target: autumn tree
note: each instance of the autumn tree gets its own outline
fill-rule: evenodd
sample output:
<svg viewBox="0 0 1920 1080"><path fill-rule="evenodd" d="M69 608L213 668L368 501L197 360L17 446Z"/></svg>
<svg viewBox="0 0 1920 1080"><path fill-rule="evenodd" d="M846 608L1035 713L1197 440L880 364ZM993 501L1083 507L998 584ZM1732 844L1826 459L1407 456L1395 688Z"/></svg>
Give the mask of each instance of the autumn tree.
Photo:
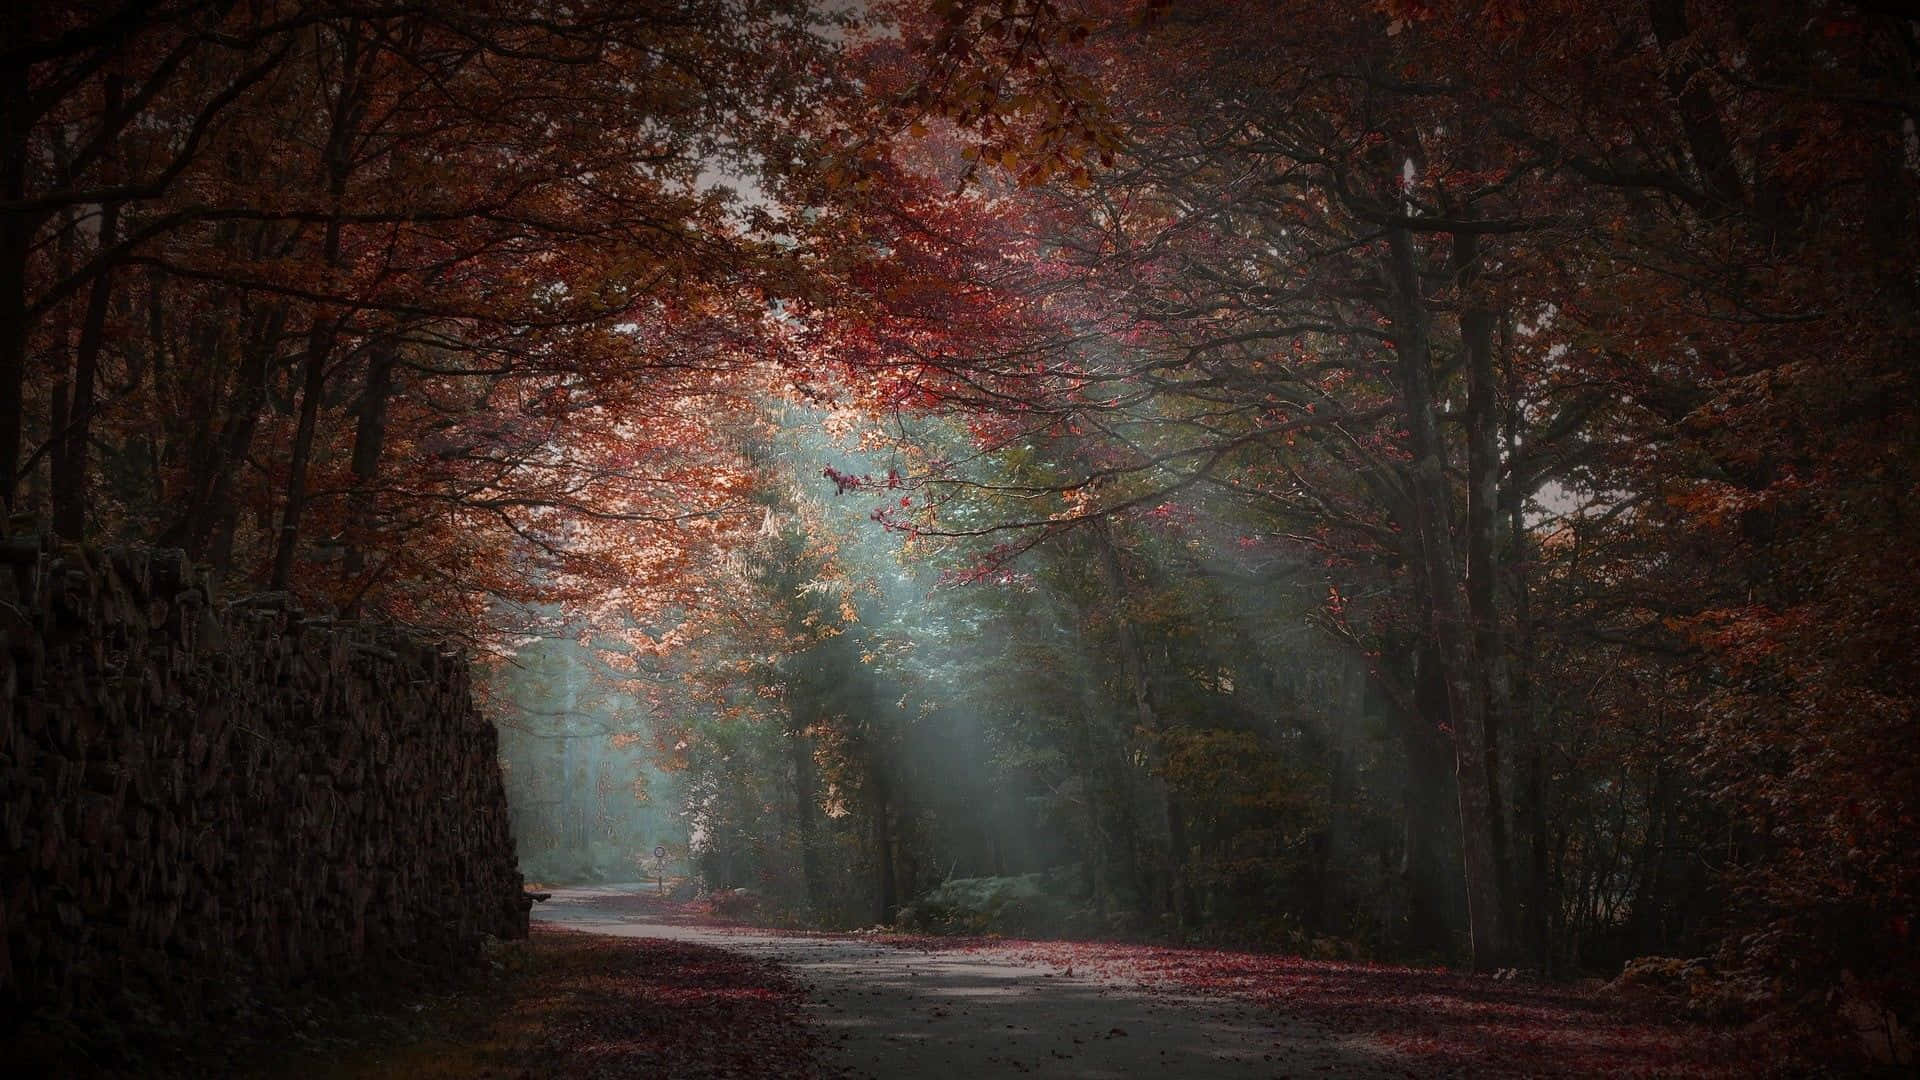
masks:
<svg viewBox="0 0 1920 1080"><path fill-rule="evenodd" d="M1473 6L1406 5L1346 14L1252 3L1191 13L1080 8L1085 32L1048 40L1047 65L1093 79L1126 142L1077 148L1090 169L1055 169L1059 143L1026 159L1004 130L944 158L938 129L924 137L918 172L990 193L1002 234L927 271L975 290L992 283L1030 331L1020 347L964 356L965 342L904 343L922 395L977 412L984 446L1008 446L1028 433L1079 426L1110 455L1078 477L1036 486L935 463L929 484L998 488L1050 509L986 524L941 522L936 498L908 529L965 531L1095 520L1192 487L1222 487L1282 512L1290 534L1387 573L1400 600L1353 640L1377 662L1381 692L1453 743L1475 955L1499 964L1524 940L1543 959L1566 903L1553 852L1566 852L1568 802L1550 784L1575 732L1534 688L1572 667L1630 654L1663 694L1691 695L1755 664L1775 608L1754 599L1820 559L1777 561L1794 536L1833 550L1841 518L1771 512L1785 459L1809 508L1909 451L1880 402L1908 315L1910 282L1884 275L1914 181L1894 137L1912 65L1896 58L1911 29L1870 12L1820 8L1799 19L1669 4L1588 7L1562 21ZM1620 530L1589 593L1540 592L1539 566L1594 530ZM1673 770L1644 772L1647 812L1626 824L1644 836L1648 874L1688 842L1672 828ZM1860 357L1827 391L1796 397L1796 354ZM1860 463L1801 444L1810 408L1826 433L1864 431ZM945 28L976 13L952 7L924 22L928 73L947 72ZM1736 765L1716 733L1714 790L1726 796L1760 775ZM1896 581L1901 542L1880 539L1881 561L1848 582ZM1702 546L1651 551L1660 522L1685 523ZM1893 727L1839 737L1869 755L1902 745ZM993 92L962 89L948 117L970 123ZM1811 181L1807 164L1827 153L1846 179L1831 190ZM1802 625L1838 630L1805 587ZM1023 278L992 261L1012 249L1030 260ZM1845 772L1879 791L1883 772L1863 763ZM1640 694L1579 704L1604 714ZM1871 669L1895 680L1906 665L1889 657ZM1811 745L1778 761L1822 760ZM1844 336L1872 326L1872 346Z"/></svg>

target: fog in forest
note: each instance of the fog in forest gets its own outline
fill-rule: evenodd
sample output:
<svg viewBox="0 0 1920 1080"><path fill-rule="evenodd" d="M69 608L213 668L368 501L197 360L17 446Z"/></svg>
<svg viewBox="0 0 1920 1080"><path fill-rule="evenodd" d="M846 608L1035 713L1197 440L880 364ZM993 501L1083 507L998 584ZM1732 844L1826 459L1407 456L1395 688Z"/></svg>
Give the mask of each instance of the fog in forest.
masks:
<svg viewBox="0 0 1920 1080"><path fill-rule="evenodd" d="M632 881L655 874L654 848L663 845L676 860L685 853L686 835L678 778L657 768L644 740L647 717L644 703L609 686L595 674L596 659L590 650L568 638L544 637L524 643L511 662L496 669L489 697L500 734L503 769L523 872L532 882Z"/></svg>
<svg viewBox="0 0 1920 1080"><path fill-rule="evenodd" d="M754 542L710 567L726 610L677 647L626 665L622 646L585 628L528 639L490 682L524 871L536 883L688 878L682 892L742 889L761 914L808 926L903 924L936 930L1113 934L1178 931L1201 937L1271 939L1330 949L1408 947L1444 952L1460 911L1445 755L1417 741L1368 684L1365 659L1323 624L1330 584L1325 569L1269 543L1228 505L1170 501L1137 518L1030 537L1017 556L996 536L926 535L891 512L934 497L951 534L1005 509L996 485L909 486L907 471L940 460L948 476L1049 473L1071 467L1071 447L1038 438L965 459L963 435L943 420L878 432L816 408L780 404L743 441L762 525Z"/></svg>
<svg viewBox="0 0 1920 1080"><path fill-rule="evenodd" d="M653 882L676 918L784 927L1228 948L1320 964L1471 972L1476 1008L1494 980L1658 990L1657 1014L1719 1024L1726 1040L1814 1031L1909 1072L1920 1014L1920 587L1920 19L1887 3L1018 0L512 0L392 4L121 2L8 4L0 27L0 554L9 560L0 854L21 886L0 896L0 1001L37 979L54 1032L100 1027L69 1008L87 981L171 998L201 1009L228 953L265 975L440 948L439 932L523 931L523 885ZM1478 1027L1464 1056L1412 1071L1470 1073L1523 1042L1554 1072L1543 1030L1599 1031L1587 1020ZM1429 996L1374 984L1372 1031L1426 1035ZM1662 1067L1652 1053L1579 1049L1600 1076Z"/></svg>

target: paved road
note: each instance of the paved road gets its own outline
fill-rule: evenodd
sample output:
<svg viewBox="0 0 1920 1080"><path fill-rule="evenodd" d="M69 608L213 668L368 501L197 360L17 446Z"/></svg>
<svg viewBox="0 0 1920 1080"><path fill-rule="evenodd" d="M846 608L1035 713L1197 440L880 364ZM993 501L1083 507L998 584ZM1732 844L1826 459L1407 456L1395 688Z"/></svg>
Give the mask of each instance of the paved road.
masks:
<svg viewBox="0 0 1920 1080"><path fill-rule="evenodd" d="M1123 983L1024 964L995 952L924 952L879 945L852 937L791 937L661 922L620 902L645 885L556 889L551 900L534 908L535 920L595 933L696 941L780 962L811 987L809 1006L848 1076L876 1080L955 1080L1007 1076L1089 1080L1154 1077L1178 1080L1234 1080L1316 1076L1395 1077L1407 1075L1361 1042L1229 1001L1143 990Z"/></svg>

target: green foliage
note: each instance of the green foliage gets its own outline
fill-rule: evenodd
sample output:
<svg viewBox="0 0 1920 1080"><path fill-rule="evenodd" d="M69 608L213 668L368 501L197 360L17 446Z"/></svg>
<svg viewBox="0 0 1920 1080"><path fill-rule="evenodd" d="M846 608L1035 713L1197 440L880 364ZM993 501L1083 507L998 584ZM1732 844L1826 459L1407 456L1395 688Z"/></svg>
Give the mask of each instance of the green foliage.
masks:
<svg viewBox="0 0 1920 1080"><path fill-rule="evenodd" d="M1086 929L1083 910L1057 890L1064 884L1059 875L1027 874L1013 876L952 879L928 891L900 911L897 922L903 929L947 935L1041 936L1073 936Z"/></svg>

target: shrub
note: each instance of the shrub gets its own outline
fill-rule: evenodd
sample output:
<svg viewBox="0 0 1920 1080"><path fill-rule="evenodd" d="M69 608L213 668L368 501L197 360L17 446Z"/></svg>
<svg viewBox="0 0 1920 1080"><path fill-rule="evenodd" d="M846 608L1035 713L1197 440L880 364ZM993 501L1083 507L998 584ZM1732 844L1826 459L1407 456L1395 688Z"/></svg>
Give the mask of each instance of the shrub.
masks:
<svg viewBox="0 0 1920 1080"><path fill-rule="evenodd" d="M1027 936L1062 933L1071 930L1076 922L1073 906L1064 898L1049 890L1041 874L1028 874L1016 876L951 879L900 910L897 921L904 928L936 934L985 934Z"/></svg>

